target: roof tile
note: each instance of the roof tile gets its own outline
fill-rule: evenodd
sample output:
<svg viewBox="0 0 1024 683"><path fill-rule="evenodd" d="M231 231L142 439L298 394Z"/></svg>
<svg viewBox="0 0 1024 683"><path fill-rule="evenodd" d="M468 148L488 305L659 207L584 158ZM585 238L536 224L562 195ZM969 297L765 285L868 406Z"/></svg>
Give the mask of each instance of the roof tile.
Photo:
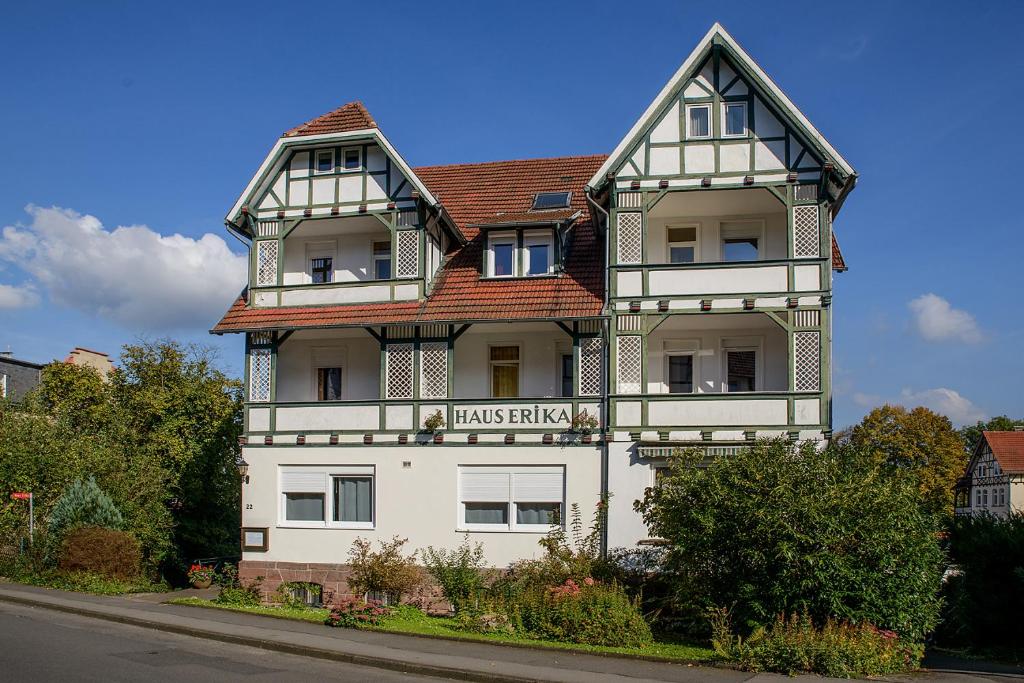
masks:
<svg viewBox="0 0 1024 683"><path fill-rule="evenodd" d="M1004 473L1024 473L1024 431L984 431L983 435Z"/></svg>
<svg viewBox="0 0 1024 683"><path fill-rule="evenodd" d="M370 128L377 128L377 124L361 102L355 101L344 105L337 109L309 121L285 132L281 137L294 137L321 134L345 132Z"/></svg>

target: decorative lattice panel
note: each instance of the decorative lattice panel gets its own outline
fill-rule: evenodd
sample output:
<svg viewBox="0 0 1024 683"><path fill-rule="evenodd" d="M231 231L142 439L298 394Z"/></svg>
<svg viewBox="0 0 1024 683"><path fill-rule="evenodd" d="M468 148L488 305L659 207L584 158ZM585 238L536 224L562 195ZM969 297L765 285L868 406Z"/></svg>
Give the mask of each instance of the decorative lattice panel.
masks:
<svg viewBox="0 0 1024 683"><path fill-rule="evenodd" d="M820 333L816 331L799 331L794 333L793 338L794 368L794 387L796 391L820 391Z"/></svg>
<svg viewBox="0 0 1024 683"><path fill-rule="evenodd" d="M386 347L386 398L409 399L413 397L413 344L391 344Z"/></svg>
<svg viewBox="0 0 1024 683"><path fill-rule="evenodd" d="M277 285L277 279L278 243L276 240L264 240L256 242L257 253L256 276L256 285Z"/></svg>
<svg viewBox="0 0 1024 683"><path fill-rule="evenodd" d="M796 327L818 327L820 324L820 311L813 309L807 310L799 310L795 311L794 320Z"/></svg>
<svg viewBox="0 0 1024 683"><path fill-rule="evenodd" d="M418 275L419 253L419 232L414 230L406 230L397 232L397 253L396 274L397 278L413 278Z"/></svg>
<svg viewBox="0 0 1024 683"><path fill-rule="evenodd" d="M249 334L249 342L251 346L268 345L272 343L273 339L273 333L269 332L253 332Z"/></svg>
<svg viewBox="0 0 1024 683"><path fill-rule="evenodd" d="M643 224L641 212L619 212L617 216L617 262L627 264L640 263L642 258L642 232Z"/></svg>
<svg viewBox="0 0 1024 683"><path fill-rule="evenodd" d="M643 318L639 315L620 315L617 320L617 327L618 331L640 331L643 324Z"/></svg>
<svg viewBox="0 0 1024 683"><path fill-rule="evenodd" d="M414 226L418 223L417 213L414 209L413 211L402 211L398 213L397 220L397 225L405 227L408 226Z"/></svg>
<svg viewBox="0 0 1024 683"><path fill-rule="evenodd" d="M421 343L420 352L420 394L422 398L439 399L447 398L448 392L448 344L444 342Z"/></svg>
<svg viewBox="0 0 1024 683"><path fill-rule="evenodd" d="M579 339L579 396L596 396L602 392L602 355L603 343L600 337Z"/></svg>
<svg viewBox="0 0 1024 683"><path fill-rule="evenodd" d="M622 192L617 195L617 204L620 208L624 207L629 208L640 208L643 203L643 194L639 192Z"/></svg>
<svg viewBox="0 0 1024 683"><path fill-rule="evenodd" d="M617 337L617 350L616 373L618 392L622 394L640 393L642 377L641 369L642 365L642 344L640 335L628 335Z"/></svg>
<svg viewBox="0 0 1024 683"><path fill-rule="evenodd" d="M266 402L270 400L271 386L271 349L251 349L250 354L249 381L249 400L253 402Z"/></svg>
<svg viewBox="0 0 1024 683"><path fill-rule="evenodd" d="M267 237L276 236L280 230L281 222L274 220L260 220L257 225L257 234L261 237Z"/></svg>
<svg viewBox="0 0 1024 683"><path fill-rule="evenodd" d="M808 205L793 207L793 240L794 256L798 258L811 258L820 256L819 209L818 205Z"/></svg>

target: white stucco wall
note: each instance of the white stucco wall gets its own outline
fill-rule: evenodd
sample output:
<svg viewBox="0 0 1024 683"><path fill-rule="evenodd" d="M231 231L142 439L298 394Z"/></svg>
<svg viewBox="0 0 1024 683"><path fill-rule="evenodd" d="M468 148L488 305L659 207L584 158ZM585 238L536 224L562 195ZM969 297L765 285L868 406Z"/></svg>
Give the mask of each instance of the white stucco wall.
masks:
<svg viewBox="0 0 1024 683"><path fill-rule="evenodd" d="M489 348L493 345L520 345L520 397L552 397L560 395L560 357L561 353L572 354L571 338L553 325L523 329L513 325L493 326L480 326L480 331L475 333L472 329L457 340L454 351L455 396L459 398L485 398L490 396L490 377Z"/></svg>
<svg viewBox="0 0 1024 683"><path fill-rule="evenodd" d="M764 221L764 243L760 255L761 259L783 259L787 257L787 220L784 211L754 215L746 215L731 217L709 216L650 217L648 221L647 234L647 263L668 263L667 250L667 225L676 226L698 224L699 262L722 262L720 231L722 223L754 221Z"/></svg>
<svg viewBox="0 0 1024 683"><path fill-rule="evenodd" d="M654 484L654 472L649 461L641 460L635 455L635 447L633 443L615 442L608 445L608 485L610 493L608 519L608 548L633 546L639 541L649 537L648 529L640 514L636 513L633 508L634 501L641 498L645 489Z"/></svg>
<svg viewBox="0 0 1024 683"><path fill-rule="evenodd" d="M284 243L284 266L283 284L288 285L308 284L312 281L308 271L309 259L313 254L331 256L333 260L335 282L355 282L372 280L372 246L374 241L390 241L390 236L383 229L379 231L371 231L352 234L338 234L327 236L289 236Z"/></svg>
<svg viewBox="0 0 1024 683"><path fill-rule="evenodd" d="M379 372L380 356L380 344L366 332L359 330L360 336L338 336L336 332L301 332L293 334L279 349L277 364L277 400L282 401L316 401L317 379L315 369L319 367L342 367L342 394L345 399L358 400L375 399L379 397L380 376Z"/></svg>
<svg viewBox="0 0 1024 683"><path fill-rule="evenodd" d="M244 560L331 563L345 563L352 541L357 537L386 540L396 535L409 539L408 551L428 546L455 548L467 534L458 530L458 466L480 464L519 466L532 465L565 465L565 510L577 502L588 521L600 496L600 451L599 447L515 446L488 446L468 447L411 445L403 447L337 447L245 448L243 455L250 464L250 483L243 486L243 506L253 505L243 511L243 527L269 527L269 552L245 552ZM375 465L375 529L289 528L278 522L280 499L278 475L280 465ZM540 556L543 552L538 543L544 533L532 532L470 532L470 542L483 542L489 566L505 567L514 560Z"/></svg>

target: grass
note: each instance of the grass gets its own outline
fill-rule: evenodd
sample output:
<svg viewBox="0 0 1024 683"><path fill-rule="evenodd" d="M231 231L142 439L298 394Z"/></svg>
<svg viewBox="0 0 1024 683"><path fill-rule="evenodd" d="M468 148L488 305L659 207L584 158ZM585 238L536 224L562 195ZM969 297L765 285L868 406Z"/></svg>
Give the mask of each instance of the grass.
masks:
<svg viewBox="0 0 1024 683"><path fill-rule="evenodd" d="M152 583L142 578L131 580L115 579L87 572L64 572L56 570L34 573L12 573L7 578L11 581L24 584L54 589L103 595L120 595L136 593L164 592L170 588L164 583Z"/></svg>
<svg viewBox="0 0 1024 683"><path fill-rule="evenodd" d="M364 630L497 644L555 649L606 655L614 655L651 658L690 662L707 662L718 658L710 648L689 643L661 640L642 648L610 647L548 641L507 634L480 634L459 630L454 618L429 616L412 607L404 607L396 610L377 626L365 626ZM222 604L199 598L181 598L168 601L173 604L222 609L266 616L317 623L323 623L329 611L324 609L259 606L246 606Z"/></svg>

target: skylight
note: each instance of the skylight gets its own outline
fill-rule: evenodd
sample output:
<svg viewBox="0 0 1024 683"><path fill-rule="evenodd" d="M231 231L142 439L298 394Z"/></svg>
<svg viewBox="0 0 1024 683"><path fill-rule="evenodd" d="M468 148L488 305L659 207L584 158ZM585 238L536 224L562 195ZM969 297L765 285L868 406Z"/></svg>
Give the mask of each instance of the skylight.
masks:
<svg viewBox="0 0 1024 683"><path fill-rule="evenodd" d="M546 192L536 194L532 208L534 210L540 210L568 208L570 203L571 192Z"/></svg>

